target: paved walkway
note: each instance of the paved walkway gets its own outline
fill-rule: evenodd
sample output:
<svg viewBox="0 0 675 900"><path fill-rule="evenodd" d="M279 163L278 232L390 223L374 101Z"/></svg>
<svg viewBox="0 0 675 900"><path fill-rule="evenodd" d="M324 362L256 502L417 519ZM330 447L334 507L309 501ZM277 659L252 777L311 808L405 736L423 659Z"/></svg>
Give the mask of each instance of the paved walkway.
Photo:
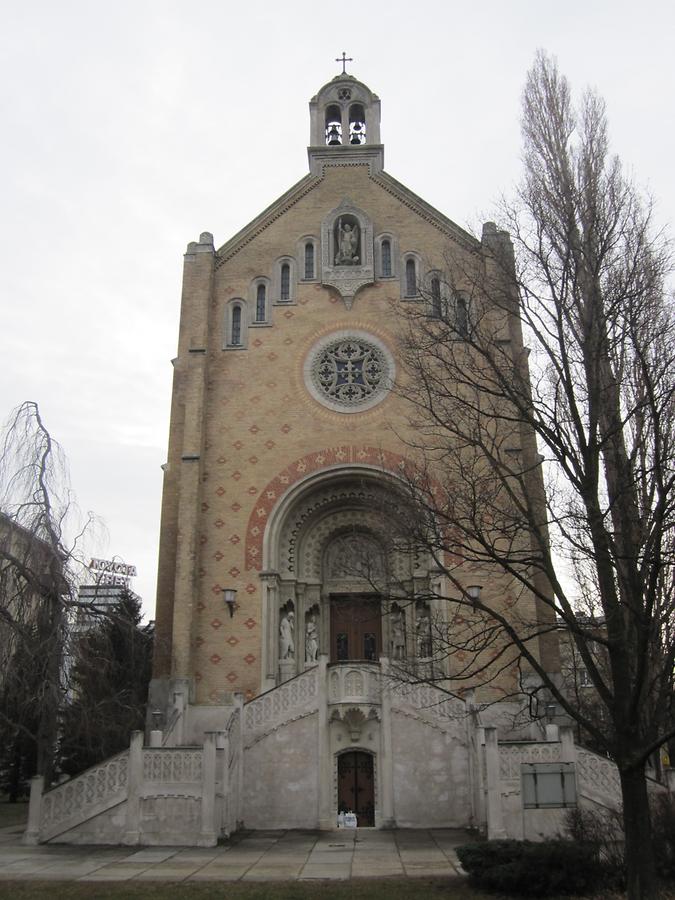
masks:
<svg viewBox="0 0 675 900"><path fill-rule="evenodd" d="M251 832L236 836L227 844L214 848L108 848L85 846L44 845L26 848L20 844L20 832L15 828L0 829L0 879L103 881L262 881L343 879L367 877L438 876L456 875L461 872L454 847L471 839L465 832L445 829L383 831L363 829L356 832L344 829L333 832L287 831Z"/></svg>

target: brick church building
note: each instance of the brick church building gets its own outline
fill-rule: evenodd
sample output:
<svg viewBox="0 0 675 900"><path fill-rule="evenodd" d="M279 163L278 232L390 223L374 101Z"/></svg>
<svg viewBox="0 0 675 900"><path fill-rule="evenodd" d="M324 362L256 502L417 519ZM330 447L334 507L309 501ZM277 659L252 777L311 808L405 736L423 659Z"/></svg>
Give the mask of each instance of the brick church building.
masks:
<svg viewBox="0 0 675 900"><path fill-rule="evenodd" d="M217 248L208 232L187 247L162 509L154 668L148 708L148 734L134 734L129 751L46 793L34 785L27 841L210 845L238 828L334 828L340 812L354 811L360 827L480 827L490 836L535 837L560 831L564 810L582 796L609 806L618 804L618 780L612 763L574 746L570 728L538 719L515 731L510 723L520 682L514 665L505 665L489 685L455 684L448 652L436 660L432 632L451 634L453 595L484 591L493 607L502 602L536 629L542 614L532 598L495 571L454 559L452 581L438 564L392 540L392 519L416 436L405 394L411 383L400 348L410 309L424 316L453 316L458 340L471 329L476 302L489 307L489 297L478 297L470 273L480 270L498 278L497 256L512 252L508 235L487 222L479 241L384 171L379 98L365 85L343 70L310 100L309 172L240 232ZM557 640L535 635L531 643L544 671L559 671ZM540 478L534 441L523 435L523 463ZM515 358L524 358L521 332L507 323L505 337ZM450 291L443 276L449 265L456 274ZM417 674L413 681L396 677L406 667Z"/></svg>

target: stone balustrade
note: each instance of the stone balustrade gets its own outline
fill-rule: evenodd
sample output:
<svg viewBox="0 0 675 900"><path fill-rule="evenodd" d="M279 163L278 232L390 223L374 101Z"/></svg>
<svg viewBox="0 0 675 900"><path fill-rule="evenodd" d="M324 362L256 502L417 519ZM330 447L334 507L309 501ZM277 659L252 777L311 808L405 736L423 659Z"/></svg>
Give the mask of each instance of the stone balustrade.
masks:
<svg viewBox="0 0 675 900"><path fill-rule="evenodd" d="M328 683L328 705L341 704L357 704L380 705L382 692L380 666L374 663L348 663L329 664L327 673Z"/></svg>

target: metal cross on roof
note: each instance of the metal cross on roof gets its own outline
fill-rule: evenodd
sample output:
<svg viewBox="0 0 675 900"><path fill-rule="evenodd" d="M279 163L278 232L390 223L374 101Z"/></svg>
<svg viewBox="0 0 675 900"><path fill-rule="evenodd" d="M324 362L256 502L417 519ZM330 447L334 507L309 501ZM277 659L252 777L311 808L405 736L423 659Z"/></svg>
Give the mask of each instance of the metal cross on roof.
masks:
<svg viewBox="0 0 675 900"><path fill-rule="evenodd" d="M342 74L346 74L346 62L350 61L349 62L353 61L353 58L347 58L344 50L341 58L336 58L335 61L338 62L342 62L343 67Z"/></svg>

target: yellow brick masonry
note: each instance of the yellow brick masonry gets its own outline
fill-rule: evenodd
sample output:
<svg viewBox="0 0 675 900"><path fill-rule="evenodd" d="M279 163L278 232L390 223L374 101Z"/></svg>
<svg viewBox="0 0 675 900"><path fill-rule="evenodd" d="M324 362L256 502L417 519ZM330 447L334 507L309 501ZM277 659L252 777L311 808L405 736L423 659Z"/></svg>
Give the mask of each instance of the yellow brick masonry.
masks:
<svg viewBox="0 0 675 900"><path fill-rule="evenodd" d="M313 400L304 386L302 371L307 354L319 337L344 327L374 332L395 354L399 324L395 310L401 303L399 279L386 279L360 290L350 311L335 292L316 283L297 283L296 303L273 306L270 326L249 326L247 350L223 350L226 303L234 297L248 298L251 280L261 275L272 278L275 262L281 255L295 256L297 238L311 233L319 239L322 219L346 198L364 210L374 223L374 235L388 230L397 236L400 252L418 251L429 266L443 267L447 253L463 256L468 252L369 177L367 167L329 167L313 189L214 272L212 256L204 252L187 261L172 413L169 464L165 482L157 616L159 637L172 659L159 653L156 673L195 677L198 702L216 702L224 691L243 691L250 697L259 691L262 635L261 588L257 570L247 569L244 553L248 520L260 491L283 469L310 452L340 445L371 446L406 454L397 434L407 434L406 410L394 393L367 413L334 413ZM224 586L237 588L239 608L232 620L224 608L221 590Z"/></svg>

